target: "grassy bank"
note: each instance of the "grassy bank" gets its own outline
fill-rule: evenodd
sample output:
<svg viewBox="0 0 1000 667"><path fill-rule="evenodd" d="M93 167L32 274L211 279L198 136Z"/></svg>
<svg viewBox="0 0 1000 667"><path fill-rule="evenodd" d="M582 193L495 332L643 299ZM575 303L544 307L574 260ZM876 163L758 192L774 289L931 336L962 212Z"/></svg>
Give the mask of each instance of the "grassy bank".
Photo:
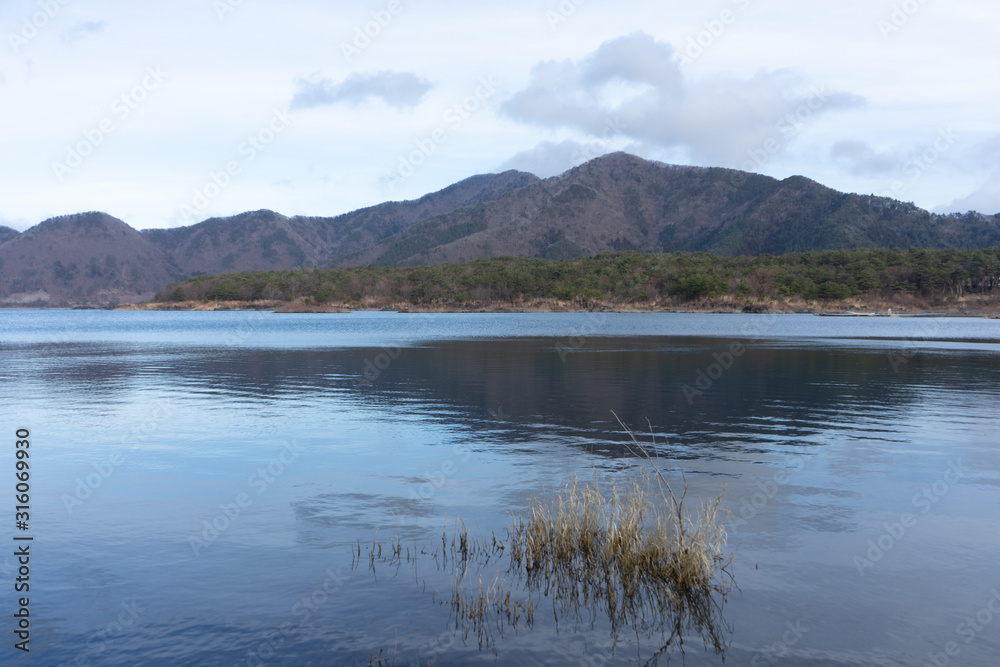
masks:
<svg viewBox="0 0 1000 667"><path fill-rule="evenodd" d="M499 258L461 264L409 267L362 267L350 269L255 272L195 277L162 290L146 309L219 309L248 308L337 310L364 309L439 311L494 311L655 310L705 312L812 312L847 310L913 312L1000 313L1000 249L964 251L948 250L883 250L863 249L752 257L724 257L694 253L655 254L609 253L570 260Z"/></svg>

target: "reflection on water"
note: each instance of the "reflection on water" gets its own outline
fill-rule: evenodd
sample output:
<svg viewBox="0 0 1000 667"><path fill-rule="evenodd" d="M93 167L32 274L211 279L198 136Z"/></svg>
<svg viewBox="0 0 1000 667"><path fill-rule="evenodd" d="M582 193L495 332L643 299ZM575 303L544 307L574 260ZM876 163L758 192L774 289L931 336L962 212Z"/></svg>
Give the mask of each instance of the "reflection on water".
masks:
<svg viewBox="0 0 1000 667"><path fill-rule="evenodd" d="M0 321L0 430L28 427L35 438L33 520L37 533L37 655L44 664L365 664L377 649L392 647L400 665L625 665L647 660L659 645L643 635L613 637L611 618L582 604L579 627L540 589L533 624L496 638L497 657L458 634L448 606L453 582L423 550L462 520L477 540L502 529L569 478L624 481L640 467L612 410L649 442L664 467L684 476L692 504L725 491L736 588L726 600L724 627L730 627L727 663L838 665L920 664L956 640L967 664L990 664L1000 645L991 625L967 644L954 628L990 600L999 548L1000 458L997 448L1000 354L994 322L959 323L939 330L941 339L979 338L977 343L934 343L908 322L821 322L832 318L783 318L767 336L747 337L746 318L603 316L602 335L577 339L589 316L454 316L412 332L409 316L388 314L241 320L242 315L5 313ZM351 569L353 554L374 536L420 557L397 571L379 568L378 581ZM683 626L687 664L719 665L722 656L701 645L699 626ZM902 366L890 362L897 343L861 339L888 331L919 342ZM860 574L855 562L880 541L888 549ZM134 623L107 635L125 604L138 609ZM899 539L885 533L908 512L915 519ZM737 341L747 349L730 363L724 354ZM0 557L0 584L9 583L9 562ZM234 322L245 328L235 343L228 339ZM941 487L955 464L962 478Z"/></svg>

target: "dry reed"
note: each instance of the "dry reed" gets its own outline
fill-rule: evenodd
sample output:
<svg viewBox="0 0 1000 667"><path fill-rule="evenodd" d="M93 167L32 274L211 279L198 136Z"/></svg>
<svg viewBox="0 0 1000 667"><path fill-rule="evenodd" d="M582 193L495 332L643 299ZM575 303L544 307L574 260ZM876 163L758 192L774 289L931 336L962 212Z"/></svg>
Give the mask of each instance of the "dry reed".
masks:
<svg viewBox="0 0 1000 667"><path fill-rule="evenodd" d="M658 632L663 638L654 659L678 646L682 652L685 633L695 630L707 647L724 656L728 643L722 608L732 583L721 495L694 508L686 507L687 483L677 496L660 469L660 463L622 423L631 440L628 450L649 464L648 470L602 487L596 480L586 483L571 478L551 499L533 502L528 517L512 517L506 540L472 538L459 517L451 540L446 529L442 534L441 550L433 553L434 562L453 571L452 596L445 603L450 606L457 631L477 637L479 648L496 650L497 635L503 638L505 628L533 627L537 593L551 598L556 622L569 618L579 624L588 610L592 627L599 617L606 617L616 638L625 628L651 637ZM380 544L374 540L369 550L369 566L374 573L376 562L402 562L399 539L392 543L392 556L383 556ZM493 559L508 555L507 571L490 568L494 582L484 586L483 571ZM478 586L469 591L465 583L478 572ZM361 562L361 543L354 550L355 562Z"/></svg>

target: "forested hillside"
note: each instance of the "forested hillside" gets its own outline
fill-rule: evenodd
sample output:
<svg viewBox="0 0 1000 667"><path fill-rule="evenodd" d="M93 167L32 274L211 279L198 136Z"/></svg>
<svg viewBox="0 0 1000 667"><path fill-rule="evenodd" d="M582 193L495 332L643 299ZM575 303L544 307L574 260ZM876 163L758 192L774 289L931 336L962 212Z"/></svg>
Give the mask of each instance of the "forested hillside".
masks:
<svg viewBox="0 0 1000 667"><path fill-rule="evenodd" d="M949 216L936 215L908 203L882 197L838 192L799 175L782 180L729 169L666 165L619 152L598 158L556 177L514 189L490 201L426 219L356 253L336 259L333 266L437 264L503 256L567 259L611 251L670 252L684 251L731 255L778 254L830 249L935 247L976 248L1000 246L1000 216L974 213Z"/></svg>
<svg viewBox="0 0 1000 667"><path fill-rule="evenodd" d="M962 251L913 249L903 250L856 249L747 257L726 257L701 253L648 254L632 252L604 254L571 260L512 258L480 260L470 263L412 267L362 267L353 269L256 272L200 277L170 286L157 295L157 301L172 302L207 300L252 302L257 300L286 301L352 306L402 304L461 307L465 305L511 304L539 298L566 302L645 305L683 302L729 296L752 303L757 300L797 297L808 300L831 300L865 296L891 299L895 295L914 295L940 303L967 295L1000 296L1000 249Z"/></svg>

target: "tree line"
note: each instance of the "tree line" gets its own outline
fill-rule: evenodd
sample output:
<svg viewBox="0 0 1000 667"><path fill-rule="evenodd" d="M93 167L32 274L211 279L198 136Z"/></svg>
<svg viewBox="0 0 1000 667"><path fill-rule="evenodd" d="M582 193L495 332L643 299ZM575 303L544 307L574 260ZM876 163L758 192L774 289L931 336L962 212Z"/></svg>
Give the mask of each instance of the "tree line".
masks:
<svg viewBox="0 0 1000 667"><path fill-rule="evenodd" d="M319 304L408 303L416 305L481 304L518 302L528 299L546 298L586 305L591 302L642 304L670 300L683 302L727 296L748 299L801 297L808 300L828 300L867 296L887 297L900 293L942 298L995 293L1000 283L1000 248L976 250L932 249L861 249L731 257L699 253L654 254L633 252L606 253L569 260L503 257L463 263L407 267L366 267L202 275L168 286L154 298L160 302L199 301L302 301Z"/></svg>

